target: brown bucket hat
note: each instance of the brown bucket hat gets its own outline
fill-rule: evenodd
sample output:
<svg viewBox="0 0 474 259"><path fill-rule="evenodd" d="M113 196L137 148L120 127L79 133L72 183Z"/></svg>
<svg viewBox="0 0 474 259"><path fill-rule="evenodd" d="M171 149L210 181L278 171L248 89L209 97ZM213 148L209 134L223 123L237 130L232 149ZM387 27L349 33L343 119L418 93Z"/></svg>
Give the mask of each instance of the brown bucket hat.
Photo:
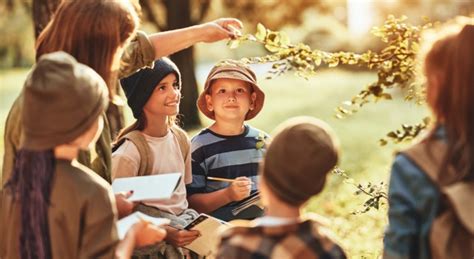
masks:
<svg viewBox="0 0 474 259"><path fill-rule="evenodd" d="M197 101L197 105L201 112L209 118L213 120L215 119L214 112L207 109L205 95L209 94L209 90L211 85L214 80L223 78L228 79L234 79L243 81L247 82L251 85L253 90L256 94L255 106L253 110L249 110L244 120L249 120L253 118L260 112L263 107L265 96L264 92L260 88L257 83L256 75L248 66L241 62L233 60L223 60L213 67L210 72L206 80L203 92L199 96Z"/></svg>

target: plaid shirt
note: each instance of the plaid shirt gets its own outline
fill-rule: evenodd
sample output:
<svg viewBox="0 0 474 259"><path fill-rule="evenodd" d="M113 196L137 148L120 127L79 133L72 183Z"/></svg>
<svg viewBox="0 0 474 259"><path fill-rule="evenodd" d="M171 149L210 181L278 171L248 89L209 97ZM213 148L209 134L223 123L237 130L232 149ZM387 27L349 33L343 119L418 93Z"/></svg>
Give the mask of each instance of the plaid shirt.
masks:
<svg viewBox="0 0 474 259"><path fill-rule="evenodd" d="M307 220L302 222L291 224L275 226L239 227L234 227L227 230L223 233L221 243L218 251L217 258L229 259L236 258L243 259L250 258L254 259L259 258L283 258L287 259L296 258L300 259L335 258L347 258L344 252L330 237L330 232L319 223L311 220Z"/></svg>

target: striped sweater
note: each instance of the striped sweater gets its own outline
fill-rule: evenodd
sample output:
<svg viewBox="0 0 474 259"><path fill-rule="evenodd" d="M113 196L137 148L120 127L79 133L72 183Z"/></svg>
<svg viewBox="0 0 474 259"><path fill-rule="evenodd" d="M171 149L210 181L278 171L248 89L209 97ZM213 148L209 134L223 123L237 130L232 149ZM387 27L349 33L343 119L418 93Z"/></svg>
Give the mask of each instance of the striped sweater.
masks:
<svg viewBox="0 0 474 259"><path fill-rule="evenodd" d="M254 184L252 186L252 192L256 191L257 185L258 164L263 158L266 147L263 143L270 137L265 133L246 124L243 134L232 136L226 136L220 135L208 129L203 130L191 139L192 165L193 182L187 186L188 195L199 193L207 193L219 190L227 187L230 184L226 182L206 180L208 176L227 178L235 178L241 176L249 177Z"/></svg>

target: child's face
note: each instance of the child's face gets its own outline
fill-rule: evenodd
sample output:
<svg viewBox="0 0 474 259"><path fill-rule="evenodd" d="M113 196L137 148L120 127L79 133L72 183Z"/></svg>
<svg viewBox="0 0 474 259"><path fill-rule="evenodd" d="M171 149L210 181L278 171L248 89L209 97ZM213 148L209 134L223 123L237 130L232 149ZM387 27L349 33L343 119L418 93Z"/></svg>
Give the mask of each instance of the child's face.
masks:
<svg viewBox="0 0 474 259"><path fill-rule="evenodd" d="M209 110L214 112L216 120L239 121L244 121L249 110L253 110L255 105L256 93L252 93L252 87L246 82L234 79L217 79L211 84L210 93L206 95L206 103Z"/></svg>
<svg viewBox="0 0 474 259"><path fill-rule="evenodd" d="M172 116L178 114L179 110L179 105L181 96L180 92L181 88L174 73L171 73L161 80L155 88L151 96L147 102L144 107L144 112L149 115Z"/></svg>

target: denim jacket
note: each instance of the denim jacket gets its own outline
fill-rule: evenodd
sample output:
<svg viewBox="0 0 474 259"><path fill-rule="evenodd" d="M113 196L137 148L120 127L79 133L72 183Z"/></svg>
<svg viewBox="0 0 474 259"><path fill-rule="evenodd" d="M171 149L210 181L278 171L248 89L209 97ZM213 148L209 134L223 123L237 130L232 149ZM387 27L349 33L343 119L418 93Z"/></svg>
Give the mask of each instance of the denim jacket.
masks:
<svg viewBox="0 0 474 259"><path fill-rule="evenodd" d="M429 233L439 207L440 193L436 186L429 178L416 164L403 154L396 155L392 168L389 185L388 198L389 196L389 207L388 214L389 224L386 230L384 240L384 258L409 258L426 259L431 258L429 240ZM436 130L435 136L446 140L446 133L443 127Z"/></svg>

